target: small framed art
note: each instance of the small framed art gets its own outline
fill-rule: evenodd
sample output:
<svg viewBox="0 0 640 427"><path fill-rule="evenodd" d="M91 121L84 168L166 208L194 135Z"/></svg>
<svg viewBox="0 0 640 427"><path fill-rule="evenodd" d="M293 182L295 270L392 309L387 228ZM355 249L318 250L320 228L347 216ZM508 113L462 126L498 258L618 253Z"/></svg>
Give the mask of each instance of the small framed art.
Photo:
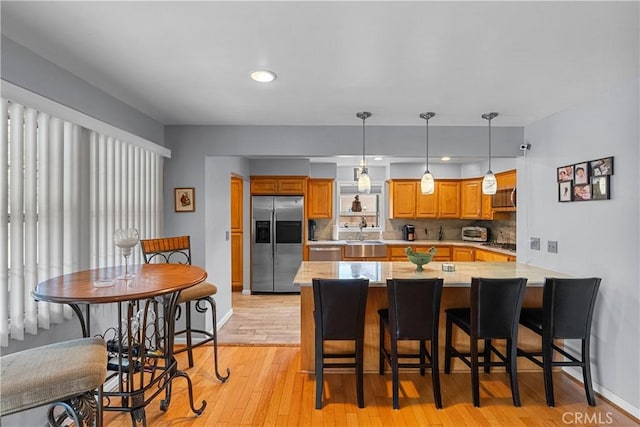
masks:
<svg viewBox="0 0 640 427"><path fill-rule="evenodd" d="M558 196L560 202L568 202L572 201L572 194L571 181L564 181L558 183L559 192Z"/></svg>
<svg viewBox="0 0 640 427"><path fill-rule="evenodd" d="M613 175L613 157L607 157L609 158L604 158L596 160L590 161L591 171L591 176L604 176Z"/></svg>
<svg viewBox="0 0 640 427"><path fill-rule="evenodd" d="M586 201L591 200L591 188L590 184L575 184L573 187L573 201Z"/></svg>
<svg viewBox="0 0 640 427"><path fill-rule="evenodd" d="M574 185L580 185L589 183L589 172L588 168L589 162L579 163L574 165L573 170L574 168Z"/></svg>
<svg viewBox="0 0 640 427"><path fill-rule="evenodd" d="M195 212L195 188L191 187L186 188L174 188L174 200L175 212Z"/></svg>
<svg viewBox="0 0 640 427"><path fill-rule="evenodd" d="M573 171L573 165L568 165L570 166L564 166L557 168L557 181L560 182L572 181L573 179L574 172Z"/></svg>
<svg viewBox="0 0 640 427"><path fill-rule="evenodd" d="M605 200L610 199L609 176L607 175L602 176L592 177L591 181L592 190L591 188L592 200Z"/></svg>

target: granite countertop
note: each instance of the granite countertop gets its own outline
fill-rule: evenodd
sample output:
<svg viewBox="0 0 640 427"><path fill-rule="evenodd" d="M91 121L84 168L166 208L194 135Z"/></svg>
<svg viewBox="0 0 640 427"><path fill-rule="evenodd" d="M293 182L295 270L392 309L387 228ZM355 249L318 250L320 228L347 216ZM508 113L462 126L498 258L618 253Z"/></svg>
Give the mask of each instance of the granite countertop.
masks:
<svg viewBox="0 0 640 427"><path fill-rule="evenodd" d="M399 239L398 240L376 239L366 239L369 240L379 240L388 245L437 246L461 246L487 250L498 253L514 256L516 255L516 251L483 245L482 242L465 241L459 240L423 240L407 241ZM347 240L319 240L317 241L308 241L305 243L309 246L338 246L347 244Z"/></svg>
<svg viewBox="0 0 640 427"><path fill-rule="evenodd" d="M469 287L472 277L488 277L497 278L524 277L528 279L527 286L542 287L546 277L573 277L566 274L516 262L509 263L501 262L458 262L452 263L432 262L424 266L424 271L416 271L415 265L409 262L371 262L349 261L319 261L309 262L302 262L293 281L295 286L312 286L312 278L337 278L341 279L360 278L366 278L370 280L370 286L385 287L387 278L410 278L414 279L439 277L444 279L444 287ZM455 264L455 271L451 272L442 270L442 264Z"/></svg>

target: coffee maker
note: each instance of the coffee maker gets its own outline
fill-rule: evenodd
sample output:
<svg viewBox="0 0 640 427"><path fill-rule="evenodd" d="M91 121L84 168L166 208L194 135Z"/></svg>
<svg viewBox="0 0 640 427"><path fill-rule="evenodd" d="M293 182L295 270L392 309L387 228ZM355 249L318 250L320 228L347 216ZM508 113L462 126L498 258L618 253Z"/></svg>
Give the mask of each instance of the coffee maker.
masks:
<svg viewBox="0 0 640 427"><path fill-rule="evenodd" d="M407 224L403 226L403 239L407 241L414 241L415 239L415 228L412 224Z"/></svg>
<svg viewBox="0 0 640 427"><path fill-rule="evenodd" d="M315 236L317 225L317 221L311 218L308 222L308 237L310 241L315 241L317 240Z"/></svg>

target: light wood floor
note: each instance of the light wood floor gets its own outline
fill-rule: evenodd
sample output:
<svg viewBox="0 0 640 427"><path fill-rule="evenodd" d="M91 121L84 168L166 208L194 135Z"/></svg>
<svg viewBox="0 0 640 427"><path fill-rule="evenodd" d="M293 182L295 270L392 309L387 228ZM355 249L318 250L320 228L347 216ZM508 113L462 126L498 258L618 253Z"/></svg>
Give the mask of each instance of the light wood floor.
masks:
<svg viewBox="0 0 640 427"><path fill-rule="evenodd" d="M240 292L232 292L232 299L233 315L218 332L218 342L222 344L230 344L253 345L257 344L300 345L300 294L274 294L244 295Z"/></svg>
<svg viewBox="0 0 640 427"><path fill-rule="evenodd" d="M324 406L322 410L314 410L315 394L315 376L299 372L300 348L293 346L222 346L219 355L221 369L231 368L231 377L227 383L220 383L212 373L212 350L208 347L195 349L195 367L187 371L193 381L196 402L207 400L207 406L201 417L195 417L189 410L185 379L177 378L173 384L173 399L166 414L159 410L159 396L146 410L148 426L419 426L534 426L599 425L630 426L639 424L599 397L595 409L587 405L582 387L562 373L554 373L556 408L550 408L545 405L542 377L539 373L524 373L519 376L522 408L512 407L507 375L503 373L481 374L481 408L474 408L471 402L469 374L441 375L442 391L444 408L436 411L433 401L430 376L421 377L416 373L401 373L400 410L392 410L390 375L365 374L365 409L358 409L356 403L354 374L325 374ZM131 426L129 414L106 412L104 426ZM186 354L182 353L178 358L179 364L185 366Z"/></svg>

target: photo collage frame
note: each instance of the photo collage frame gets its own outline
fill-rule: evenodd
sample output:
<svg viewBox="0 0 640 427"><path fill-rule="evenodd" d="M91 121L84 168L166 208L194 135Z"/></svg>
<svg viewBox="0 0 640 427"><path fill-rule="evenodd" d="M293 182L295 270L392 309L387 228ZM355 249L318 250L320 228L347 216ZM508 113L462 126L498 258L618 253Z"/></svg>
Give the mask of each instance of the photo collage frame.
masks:
<svg viewBox="0 0 640 427"><path fill-rule="evenodd" d="M584 201L597 200L606 200L611 198L610 187L610 176L613 175L613 156L599 159L581 162L557 168L558 196L558 202L565 202Z"/></svg>

